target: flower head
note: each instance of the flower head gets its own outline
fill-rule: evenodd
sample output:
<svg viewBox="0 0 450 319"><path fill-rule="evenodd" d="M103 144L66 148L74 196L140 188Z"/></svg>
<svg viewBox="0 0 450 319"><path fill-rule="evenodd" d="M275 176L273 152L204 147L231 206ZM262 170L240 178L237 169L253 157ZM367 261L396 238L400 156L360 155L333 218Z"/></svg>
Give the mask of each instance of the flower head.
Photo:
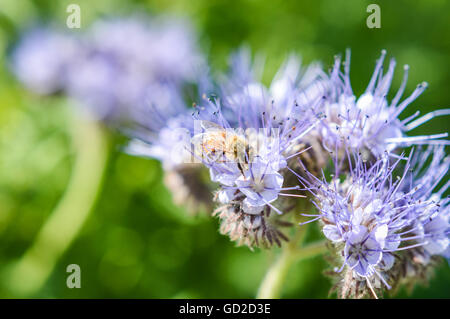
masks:
<svg viewBox="0 0 450 319"><path fill-rule="evenodd" d="M48 28L37 29L26 33L13 52L12 67L17 76L26 86L40 94L49 94L60 90L82 103L77 103L96 118L115 126L131 120L140 120L136 113L150 104L158 104L160 108L178 115L179 107L167 104L168 96L176 90L178 97L187 83L195 82L205 67L203 57L199 52L194 34L188 24L184 20L165 18L153 18L149 22L143 18L131 17L98 20L84 33L76 35Z"/></svg>
<svg viewBox="0 0 450 319"><path fill-rule="evenodd" d="M229 75L219 83L219 93L205 99L195 107L194 115L196 128L192 140L194 154L210 171L211 180L218 183L221 187L217 193L217 200L225 207L218 216L227 219L226 225L250 218L245 216L261 216L267 225L266 217L273 211L281 215L284 201L274 202L283 197L302 197L298 194L289 192L300 190L298 185L286 185L286 176L292 175L288 166L288 161L305 151L303 142L319 120L308 111L294 110L297 106L296 97L302 96L305 103L314 103L317 96L311 96L311 100L307 101L305 91L310 87L316 88L313 84L322 74L318 66L302 73L298 61L291 57L282 67L268 89L257 78L257 67L252 65L247 51L241 51L232 57L232 68ZM247 231L240 234L245 237L252 233ZM254 239L244 243L257 243ZM233 218L237 214L244 217Z"/></svg>
<svg viewBox="0 0 450 319"><path fill-rule="evenodd" d="M344 255L347 264L358 276L365 277L371 276L376 272L375 268L381 261L383 254L388 227L385 223L380 226L378 226L371 231L364 225L355 225L349 233L345 242Z"/></svg>
<svg viewBox="0 0 450 319"><path fill-rule="evenodd" d="M316 199L315 204L319 211L313 220L321 220L324 236L331 241L342 260L342 266L338 273L345 269L347 274L341 293L346 296L351 286L359 288L351 294L358 295L369 291L376 296L375 289L390 288L397 276L402 257L416 249L423 249L437 240L444 245L441 241L447 241L445 248L448 244L448 223L443 228L441 220L445 215L439 213L430 219L436 212L436 203L428 197L416 198L414 189L407 189L410 178L411 156L406 159L401 157L391 166L387 160L382 158L369 165L362 160L358 153L349 158L350 171L343 181L339 167L339 161L335 162L336 171L330 181L318 179L310 174L311 182L299 177L302 183L309 186ZM398 178L394 178L401 160L406 160L405 167ZM421 185L423 192L429 194L428 190L433 185ZM423 233L417 232L423 229Z"/></svg>
<svg viewBox="0 0 450 319"><path fill-rule="evenodd" d="M439 139L447 136L447 133L431 135L407 137L406 133L427 121L437 116L450 114L450 109L444 109L427 114L417 119L419 112L401 121L399 117L406 107L422 94L428 85L426 82L420 83L410 96L401 101L406 85L409 67L405 65L403 81L393 100L388 101L387 96L392 80L396 63L394 59L391 59L387 72L383 75L383 64L386 53L383 49L381 56L377 62L373 75L364 93L359 97L355 97L350 82L350 52L348 50L343 74L340 70L341 60L337 58L330 76L330 89L322 106L318 108L325 116L318 128L318 133L325 149L333 151L348 148L355 150L365 150L371 153L376 158L381 156L385 151L390 152L401 146L408 146L416 144L448 144L448 141Z"/></svg>
<svg viewBox="0 0 450 319"><path fill-rule="evenodd" d="M84 36L78 57L71 65L72 69L67 88L69 94L80 100L100 118L109 121L135 120L140 121L146 108L156 108L160 111L178 115L180 102L170 103L177 99L184 84L194 80L202 66L203 61L201 55L197 51L195 39L188 25L182 21L154 19L149 22L136 18L103 20L95 23ZM177 46L177 50L172 49Z"/></svg>
<svg viewBox="0 0 450 319"><path fill-rule="evenodd" d="M417 248L412 251L414 255L411 261L427 266L433 256L441 255L448 258L450 250L450 225L449 221L450 217L449 198L444 196L450 184L448 181L443 185L439 187L443 179L448 173L450 162L450 157L446 156L443 147L429 147L423 152L418 151L413 157L412 162L411 183L404 185L404 192L410 193L413 199L417 201L432 203L429 207L420 214L420 218L417 218L415 222L415 234L419 236L418 240L427 243L423 246Z"/></svg>
<svg viewBox="0 0 450 319"><path fill-rule="evenodd" d="M55 93L64 88L69 72L68 68L71 62L76 58L78 43L75 37L59 31L50 27L39 27L25 33L24 35L13 51L11 59L11 66L13 71L17 77L27 88L36 93L44 95Z"/></svg>

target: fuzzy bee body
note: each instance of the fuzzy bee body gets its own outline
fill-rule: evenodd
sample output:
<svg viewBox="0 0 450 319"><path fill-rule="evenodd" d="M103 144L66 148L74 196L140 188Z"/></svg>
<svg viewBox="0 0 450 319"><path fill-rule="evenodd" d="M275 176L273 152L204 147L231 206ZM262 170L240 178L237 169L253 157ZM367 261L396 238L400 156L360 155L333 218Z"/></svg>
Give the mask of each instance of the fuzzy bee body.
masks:
<svg viewBox="0 0 450 319"><path fill-rule="evenodd" d="M220 163L236 163L241 171L242 172L245 167L249 162L253 155L253 149L247 141L244 135L233 129L226 129L214 123L203 121L202 126L206 131L193 137L192 141L196 155L208 161L212 161Z"/></svg>

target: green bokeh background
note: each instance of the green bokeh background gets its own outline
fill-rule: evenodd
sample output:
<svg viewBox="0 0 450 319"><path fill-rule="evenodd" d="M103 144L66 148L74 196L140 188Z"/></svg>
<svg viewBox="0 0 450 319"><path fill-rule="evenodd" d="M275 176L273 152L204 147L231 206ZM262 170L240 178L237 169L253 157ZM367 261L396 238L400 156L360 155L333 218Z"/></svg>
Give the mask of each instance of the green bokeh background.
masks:
<svg viewBox="0 0 450 319"><path fill-rule="evenodd" d="M327 69L333 64L333 55L343 53L346 47L352 48L352 83L356 93L361 93L367 84L381 49L386 49L399 62L392 87L399 88L403 63L411 66L407 91L411 92L422 80L430 83L429 89L403 113L404 118L419 109L423 113L449 105L450 97L450 26L450 0L387 1L335 0L308 1L208 0L133 1L121 0L88 0L52 1L0 0L0 298L25 297L14 292L14 283L8 283L7 270L10 264L22 256L64 193L70 180L76 154L70 131L73 114L64 98L40 98L29 93L20 86L7 69L7 55L19 32L34 21L51 19L65 27L66 7L70 2L81 5L82 29L101 16L146 12L152 14L171 13L189 18L199 33L202 49L208 54L212 67L217 70L225 70L228 54L236 47L246 43L255 51L264 53L267 61L264 78L267 83L286 56L293 51L301 55L305 63L320 59ZM100 193L87 221L71 246L66 250L43 287L30 297L50 298L253 298L265 271L277 252L251 251L244 247L237 248L225 237L218 233L218 221L202 216L190 218L182 208L171 204L171 195L162 184L162 171L158 162L129 156L119 152L115 142L121 138L110 134L107 167ZM289 298L327 298L331 282L321 274L327 265L320 257L298 262L289 272L283 295ZM419 298L450 297L450 268L443 262L428 287L417 286L410 296L404 290L397 296ZM66 265L74 263L80 265L82 272L82 289L66 288ZM377 2L381 8L381 29L368 29L366 25L366 6ZM448 132L448 117L434 120L415 130L415 134Z"/></svg>

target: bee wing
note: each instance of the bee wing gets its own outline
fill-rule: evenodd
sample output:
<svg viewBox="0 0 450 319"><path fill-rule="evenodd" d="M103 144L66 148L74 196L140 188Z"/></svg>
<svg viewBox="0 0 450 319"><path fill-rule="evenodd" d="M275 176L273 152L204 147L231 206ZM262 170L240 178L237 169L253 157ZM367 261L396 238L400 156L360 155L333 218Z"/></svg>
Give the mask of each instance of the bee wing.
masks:
<svg viewBox="0 0 450 319"><path fill-rule="evenodd" d="M210 121L202 120L200 123L202 128L205 130L216 129L221 130L225 129L224 128L216 123Z"/></svg>
<svg viewBox="0 0 450 319"><path fill-rule="evenodd" d="M196 135L191 138L191 142L193 146L193 150L196 155L202 157L203 157L204 149L204 143L206 136L206 134L205 133L201 133Z"/></svg>
<svg viewBox="0 0 450 319"><path fill-rule="evenodd" d="M206 133L201 133L196 135L191 138L191 143L195 146L201 146L205 140L207 136Z"/></svg>

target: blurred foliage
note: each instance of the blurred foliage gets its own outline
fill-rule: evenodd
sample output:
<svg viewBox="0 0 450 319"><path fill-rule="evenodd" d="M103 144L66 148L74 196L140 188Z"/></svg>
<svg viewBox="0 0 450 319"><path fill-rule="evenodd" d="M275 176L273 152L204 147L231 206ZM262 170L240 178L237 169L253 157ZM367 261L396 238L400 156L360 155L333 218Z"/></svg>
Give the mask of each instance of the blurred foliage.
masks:
<svg viewBox="0 0 450 319"><path fill-rule="evenodd" d="M205 0L138 1L120 0L70 0L54 1L0 0L0 274L32 244L37 233L63 194L70 179L75 154L69 128L73 114L63 98L42 98L31 95L20 87L8 70L7 55L20 31L39 20L55 21L65 28L66 8L69 3L78 3L81 7L83 28L101 16L146 12L152 14L174 14L189 17L200 34L201 43L214 69L225 69L228 53L242 44L247 44L255 51L264 53L267 61L264 78L267 83L284 58L291 52L301 55L305 63L320 59L326 68L331 66L334 54L342 54L347 47L352 49L351 74L355 91L360 94L367 84L381 49L388 49L388 55L395 56L399 66L408 63L411 67L407 90L411 92L417 83L428 80L430 86L426 93L412 104L403 116L411 114L418 109L423 113L445 106L450 99L450 58L450 2L445 0L390 1L334 0L309 1ZM109 162L102 189L95 208L75 241L65 253L42 290L32 297L80 298L221 298L253 298L267 267L275 256L274 252L250 251L246 248L236 248L228 239L218 233L218 221L202 216L189 218L183 209L172 204L169 193L162 184L162 172L158 162L127 156L111 142ZM321 274L327 264L320 257L298 263L291 269L283 297L296 298L327 298L331 282ZM450 268L443 262L428 287L417 286L411 297L450 297ZM66 288L66 266L73 263L80 264L82 272L82 289ZM367 5L373 2L381 5L381 29L366 28ZM418 128L415 133L448 131L448 118L439 118ZM22 297L13 293L1 281L0 297ZM394 88L400 84L402 68L397 66ZM410 296L402 290L400 297ZM120 137L110 136L113 141Z"/></svg>

